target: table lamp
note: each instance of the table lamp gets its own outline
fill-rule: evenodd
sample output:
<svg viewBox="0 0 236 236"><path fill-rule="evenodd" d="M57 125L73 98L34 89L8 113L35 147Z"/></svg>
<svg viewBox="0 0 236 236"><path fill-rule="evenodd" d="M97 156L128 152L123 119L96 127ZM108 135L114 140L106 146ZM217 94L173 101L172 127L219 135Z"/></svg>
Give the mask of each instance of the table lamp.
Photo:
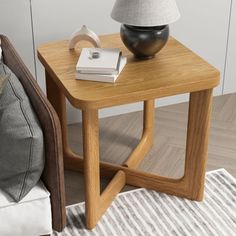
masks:
<svg viewBox="0 0 236 236"><path fill-rule="evenodd" d="M116 0L115 4L111 13L111 17L115 20L122 23L120 32L122 41L129 50L133 53L136 58L141 59L149 59L154 57L156 53L160 51L164 47L168 40L169 34L169 24L179 20L180 14L175 0Z"/></svg>

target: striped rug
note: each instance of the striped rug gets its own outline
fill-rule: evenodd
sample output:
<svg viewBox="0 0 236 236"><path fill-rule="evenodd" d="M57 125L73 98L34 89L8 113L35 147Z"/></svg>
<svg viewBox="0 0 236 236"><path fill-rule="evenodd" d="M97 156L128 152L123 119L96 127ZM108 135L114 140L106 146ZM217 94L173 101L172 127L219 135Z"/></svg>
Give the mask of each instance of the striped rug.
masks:
<svg viewBox="0 0 236 236"><path fill-rule="evenodd" d="M54 232L53 235L58 236L96 235L99 236L136 236L181 235L192 236L196 235L203 236L207 235L232 236L236 235L236 181L224 168L207 174L206 179L205 198L203 202L196 202L168 195L145 189L140 189L120 194L119 195L101 219L95 229L91 231L85 229L84 222L84 203L79 204L67 207L67 217L68 221L67 226L62 233L58 233Z"/></svg>

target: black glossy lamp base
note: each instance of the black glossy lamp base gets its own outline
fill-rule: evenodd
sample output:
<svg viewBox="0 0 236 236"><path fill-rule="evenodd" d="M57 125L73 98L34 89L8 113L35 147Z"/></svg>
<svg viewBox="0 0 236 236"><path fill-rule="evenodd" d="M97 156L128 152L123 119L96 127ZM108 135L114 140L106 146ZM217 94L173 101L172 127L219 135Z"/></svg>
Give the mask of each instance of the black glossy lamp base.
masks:
<svg viewBox="0 0 236 236"><path fill-rule="evenodd" d="M154 55L148 56L142 56L138 54L136 56L133 52L135 58L141 60L146 60L151 59L155 57L156 53Z"/></svg>
<svg viewBox="0 0 236 236"><path fill-rule="evenodd" d="M155 55L157 53L165 46L168 40L169 36L169 26L167 25L163 26L149 27L144 27L132 26L123 24L122 26L121 24L121 31L120 29L121 38L126 47L132 52L137 59L144 60L153 58Z"/></svg>

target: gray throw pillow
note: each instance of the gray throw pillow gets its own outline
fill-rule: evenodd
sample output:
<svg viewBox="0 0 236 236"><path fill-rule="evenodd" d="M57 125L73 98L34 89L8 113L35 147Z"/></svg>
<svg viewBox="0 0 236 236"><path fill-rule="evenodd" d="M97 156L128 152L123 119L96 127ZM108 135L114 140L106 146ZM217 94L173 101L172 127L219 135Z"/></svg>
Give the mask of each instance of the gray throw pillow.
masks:
<svg viewBox="0 0 236 236"><path fill-rule="evenodd" d="M44 147L43 134L38 120L35 114L25 91L19 80L9 68L5 65L0 66L0 74L6 73L10 75L1 95L0 96L0 188L14 200L18 202L34 187L40 178L44 167Z"/></svg>
<svg viewBox="0 0 236 236"><path fill-rule="evenodd" d="M4 73L1 74L0 72L0 95L1 95L4 88L8 79L9 75L8 75ZM0 66L4 66L3 65L0 60Z"/></svg>
<svg viewBox="0 0 236 236"><path fill-rule="evenodd" d="M4 88L6 84L8 77L7 75L1 75L0 73L0 95L1 95Z"/></svg>

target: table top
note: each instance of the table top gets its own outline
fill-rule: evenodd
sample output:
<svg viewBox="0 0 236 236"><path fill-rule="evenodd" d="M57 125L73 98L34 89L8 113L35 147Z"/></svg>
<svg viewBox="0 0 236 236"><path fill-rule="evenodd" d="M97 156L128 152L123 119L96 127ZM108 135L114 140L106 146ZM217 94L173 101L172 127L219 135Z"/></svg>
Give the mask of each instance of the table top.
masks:
<svg viewBox="0 0 236 236"><path fill-rule="evenodd" d="M130 103L179 94L214 88L219 84L220 76L220 72L193 52L187 48L175 39L171 37L163 50L152 59L148 60L136 60L133 56L124 46L118 34L106 35L100 37L103 48L121 48L123 55L127 57L127 64L115 83L107 83L76 80L76 72L75 67L79 57L79 50L68 50L68 40L56 42L52 42L42 45L38 49L38 55L39 59L44 66L47 72L59 87L73 106L82 109L95 109ZM79 47L88 47L87 43L79 43Z"/></svg>

